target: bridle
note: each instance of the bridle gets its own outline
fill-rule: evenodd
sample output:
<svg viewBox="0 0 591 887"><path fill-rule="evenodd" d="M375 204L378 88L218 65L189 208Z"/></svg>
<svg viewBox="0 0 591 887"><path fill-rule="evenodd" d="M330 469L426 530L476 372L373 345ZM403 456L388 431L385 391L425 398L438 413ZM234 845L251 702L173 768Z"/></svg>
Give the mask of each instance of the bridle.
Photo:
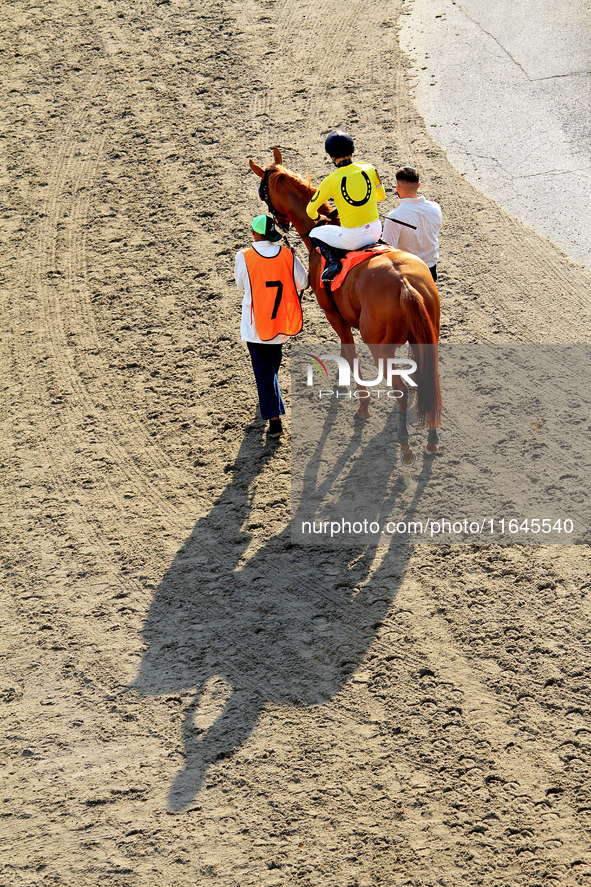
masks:
<svg viewBox="0 0 591 887"><path fill-rule="evenodd" d="M269 192L269 180L270 174L278 171L269 166L265 171L258 190L260 199L265 202L276 226L283 232L284 239L286 246L290 247L287 236L292 224L288 216L278 211L273 204ZM312 229L329 223L338 219L338 211L336 210L329 214L329 218L323 218L316 222ZM296 234L295 236L302 239L302 235Z"/></svg>
<svg viewBox="0 0 591 887"><path fill-rule="evenodd" d="M279 212L274 206L271 200L269 190L269 177L271 173L276 171L269 167L265 172L258 189L260 199L265 202L272 216L276 226L280 228L286 235L289 230L291 225L290 219L285 215Z"/></svg>

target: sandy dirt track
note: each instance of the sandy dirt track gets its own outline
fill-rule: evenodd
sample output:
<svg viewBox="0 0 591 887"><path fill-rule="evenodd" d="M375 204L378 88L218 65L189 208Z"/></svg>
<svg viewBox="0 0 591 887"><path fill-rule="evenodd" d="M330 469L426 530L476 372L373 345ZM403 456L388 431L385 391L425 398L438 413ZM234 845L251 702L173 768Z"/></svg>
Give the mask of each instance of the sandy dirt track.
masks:
<svg viewBox="0 0 591 887"><path fill-rule="evenodd" d="M233 284L233 253L247 242L248 220L261 208L247 158L267 165L278 142L287 165L317 181L327 172L322 134L337 124L354 133L358 155L377 165L393 205L394 170L405 160L422 168L425 194L440 201L446 220L439 273L445 341L589 342L591 275L466 185L431 140L410 101L407 69L396 39L405 3L269 0L76 4L58 1L35 6L17 2L3 11L3 110L1 339L4 580L2 588L0 883L7 886L310 885L321 887L589 884L591 877L589 632L591 574L587 548L468 548L338 552L293 548L289 530L289 438L270 446L256 412L248 353L238 339L240 297ZM310 293L304 309L310 341L334 339Z"/></svg>

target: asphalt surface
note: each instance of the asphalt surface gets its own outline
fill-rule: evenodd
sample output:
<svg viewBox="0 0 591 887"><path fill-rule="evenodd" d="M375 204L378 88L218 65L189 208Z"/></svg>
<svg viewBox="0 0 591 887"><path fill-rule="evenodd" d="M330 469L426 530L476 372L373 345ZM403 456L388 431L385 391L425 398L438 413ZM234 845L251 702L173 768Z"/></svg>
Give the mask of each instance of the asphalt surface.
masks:
<svg viewBox="0 0 591 887"><path fill-rule="evenodd" d="M591 269L591 106L591 5L588 0L563 0L559 16L554 5L534 0L518 4L503 0L493 4L478 0L415 0L409 12L402 16L401 43L416 72L415 100L431 134L447 154L453 165L472 183L519 220L563 249L570 257Z"/></svg>

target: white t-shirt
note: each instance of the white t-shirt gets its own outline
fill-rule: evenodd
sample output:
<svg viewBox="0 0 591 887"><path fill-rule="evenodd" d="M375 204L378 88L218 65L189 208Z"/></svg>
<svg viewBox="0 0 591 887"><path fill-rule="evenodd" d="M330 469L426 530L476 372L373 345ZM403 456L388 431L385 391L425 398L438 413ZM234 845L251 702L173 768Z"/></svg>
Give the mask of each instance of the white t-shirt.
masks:
<svg viewBox="0 0 591 887"><path fill-rule="evenodd" d="M383 230L383 239L394 247L411 253L418 256L430 267L436 264L439 255L438 238L442 222L442 215L440 205L433 201L429 201L422 196L415 198L405 198L401 199L399 206L390 212L386 218ZM416 226L416 231L388 220L395 218L404 221Z"/></svg>
<svg viewBox="0 0 591 887"><path fill-rule="evenodd" d="M269 341L263 343L256 331L252 308L252 298L250 280L243 252L236 253L235 266L235 279L237 287L244 291L240 331L242 340L250 342L265 344L282 344L291 337L282 333ZM253 242L252 246L261 255L268 258L278 255L281 247L279 243L275 243L266 240ZM297 289L304 289L308 284L308 274L298 257L294 254L294 281Z"/></svg>

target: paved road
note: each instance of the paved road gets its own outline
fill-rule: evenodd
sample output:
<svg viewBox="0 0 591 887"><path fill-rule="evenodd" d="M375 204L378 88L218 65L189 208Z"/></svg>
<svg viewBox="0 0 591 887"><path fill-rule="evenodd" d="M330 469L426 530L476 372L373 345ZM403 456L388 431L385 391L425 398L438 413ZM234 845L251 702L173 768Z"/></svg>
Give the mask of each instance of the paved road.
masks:
<svg viewBox="0 0 591 887"><path fill-rule="evenodd" d="M591 3L587 0L562 0L559 16L553 4L532 0L518 4L505 0L492 3L481 0L415 0L410 13L402 16L402 47L413 61L417 75L416 102L434 139L445 149L452 163L465 177L520 220L561 247L569 256L591 268L591 45Z"/></svg>

